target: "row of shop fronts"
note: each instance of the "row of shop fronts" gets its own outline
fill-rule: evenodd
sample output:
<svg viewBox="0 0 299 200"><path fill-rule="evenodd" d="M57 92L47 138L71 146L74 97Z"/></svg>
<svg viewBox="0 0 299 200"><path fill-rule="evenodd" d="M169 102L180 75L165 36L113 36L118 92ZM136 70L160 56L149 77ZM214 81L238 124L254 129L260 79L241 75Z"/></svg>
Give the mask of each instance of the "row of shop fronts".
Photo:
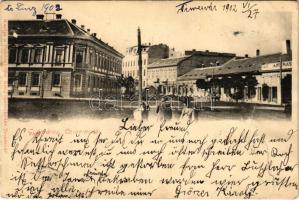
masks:
<svg viewBox="0 0 299 200"><path fill-rule="evenodd" d="M198 69L194 69L183 75L178 77L176 82L174 81L170 83L168 82L155 83L153 87L157 88L158 95L183 96L188 96L192 97L198 101L210 101L212 97L216 101L253 103L279 105L290 103L292 98L292 67L291 54L271 54L273 55L260 56L252 58L243 58L237 59L235 58L220 66L210 67ZM247 77L251 77L251 81L255 82L250 85L240 82L233 85L229 82L234 82L236 77L240 79ZM205 83L205 81L209 83L208 86L202 86L201 83ZM224 81L224 79L228 79L229 81ZM202 80L202 82L198 82L198 80Z"/></svg>

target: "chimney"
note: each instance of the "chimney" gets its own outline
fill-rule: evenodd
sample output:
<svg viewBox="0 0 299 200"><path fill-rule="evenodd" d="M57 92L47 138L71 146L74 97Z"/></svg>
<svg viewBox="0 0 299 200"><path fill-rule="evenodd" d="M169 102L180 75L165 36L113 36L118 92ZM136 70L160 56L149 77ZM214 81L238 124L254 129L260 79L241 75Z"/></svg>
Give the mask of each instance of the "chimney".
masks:
<svg viewBox="0 0 299 200"><path fill-rule="evenodd" d="M76 19L71 19L71 22L74 24L76 24Z"/></svg>
<svg viewBox="0 0 299 200"><path fill-rule="evenodd" d="M44 19L44 15L42 14L37 14L36 17L37 20L43 20Z"/></svg>
<svg viewBox="0 0 299 200"><path fill-rule="evenodd" d="M87 32L90 33L90 29L87 29Z"/></svg>
<svg viewBox="0 0 299 200"><path fill-rule="evenodd" d="M85 27L84 25L83 25L81 25L81 29L83 29L84 31Z"/></svg>
<svg viewBox="0 0 299 200"><path fill-rule="evenodd" d="M289 40L287 40L283 42L282 51L283 54L291 54L291 41Z"/></svg>
<svg viewBox="0 0 299 200"><path fill-rule="evenodd" d="M258 48L256 51L256 56L260 56L260 50Z"/></svg>
<svg viewBox="0 0 299 200"><path fill-rule="evenodd" d="M92 36L95 37L96 37L97 34L96 33L92 33Z"/></svg>
<svg viewBox="0 0 299 200"><path fill-rule="evenodd" d="M62 18L62 14L56 14L56 19L61 19Z"/></svg>
<svg viewBox="0 0 299 200"><path fill-rule="evenodd" d="M197 49L192 49L193 52L197 51L195 50Z"/></svg>
<svg viewBox="0 0 299 200"><path fill-rule="evenodd" d="M245 58L248 58L248 54L245 54Z"/></svg>

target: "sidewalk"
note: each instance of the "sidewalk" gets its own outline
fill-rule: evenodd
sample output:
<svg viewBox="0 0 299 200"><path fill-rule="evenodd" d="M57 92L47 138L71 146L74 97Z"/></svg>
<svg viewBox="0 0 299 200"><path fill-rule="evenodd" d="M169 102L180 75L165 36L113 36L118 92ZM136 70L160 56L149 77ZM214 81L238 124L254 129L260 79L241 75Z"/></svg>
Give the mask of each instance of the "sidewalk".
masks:
<svg viewBox="0 0 299 200"><path fill-rule="evenodd" d="M238 111L255 110L264 110L283 111L287 110L285 105L258 104L257 103L235 102L224 102L219 101L213 102L213 106L212 106L214 110L234 110ZM81 104L85 102L88 104L93 103L98 105L99 99L93 98L77 98L73 97L69 98L42 98L44 99L33 97L18 97L16 98L9 98L9 102L36 102L43 103L57 102L72 103L80 102ZM134 109L138 107L138 101L134 100L135 101L123 100L116 100L113 99L109 100L100 100L101 104L106 106L107 105L111 105L115 107L120 107L130 109ZM192 101L192 107L198 110L211 110L211 102L204 102ZM175 109L179 110L183 108L183 104L177 100L171 101L171 106ZM158 100L156 101L148 101L151 108L156 108L160 101Z"/></svg>
<svg viewBox="0 0 299 200"><path fill-rule="evenodd" d="M262 104L253 103L239 102L215 102L213 103L213 107L214 109L225 110L268 110L281 111L285 111L285 105L280 105ZM196 104L194 105L199 108L201 107L204 109L211 109L211 102L192 102Z"/></svg>

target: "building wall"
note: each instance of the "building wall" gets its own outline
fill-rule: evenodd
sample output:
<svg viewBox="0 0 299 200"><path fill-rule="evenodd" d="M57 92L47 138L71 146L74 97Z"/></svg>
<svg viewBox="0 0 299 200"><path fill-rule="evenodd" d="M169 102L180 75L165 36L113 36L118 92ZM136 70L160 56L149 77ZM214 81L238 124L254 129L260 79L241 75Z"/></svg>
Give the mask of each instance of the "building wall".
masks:
<svg viewBox="0 0 299 200"><path fill-rule="evenodd" d="M148 50L148 64L150 64L158 60L168 58L169 56L169 47L167 45L163 44L158 44L160 45L155 45L151 46Z"/></svg>
<svg viewBox="0 0 299 200"><path fill-rule="evenodd" d="M117 91L117 87L119 88L116 77L121 75L121 67L122 57L91 41L86 40L76 39L75 42L66 38L64 39L53 39L46 37L32 39L22 38L21 36L16 39L14 38L9 38L9 71L15 76L9 87L9 95L15 97L37 97L35 98L48 97L66 98L71 96L78 97L89 97L95 89L89 88L88 79L86 75L87 71L97 75L98 76L108 76L109 80L111 80L107 86L110 90L104 90L107 91ZM40 78L40 85L37 87L31 88L31 75L33 71L45 72L47 75L44 79ZM23 87L19 87L17 79L19 72L27 72L27 84ZM55 72L60 73L61 75L61 82L59 87L53 87L51 75ZM82 55L82 61L80 64L77 62L78 50ZM80 76L80 82L76 79Z"/></svg>
<svg viewBox="0 0 299 200"><path fill-rule="evenodd" d="M100 90L106 93L115 94L120 90L120 85L116 83L118 81L116 77L120 77L122 72L122 66L121 68L122 58L118 55L114 54L105 49L100 46L93 43L78 40L75 45L74 56L75 64L74 69L72 95L80 97L84 96L88 97L95 94L98 94L99 90ZM82 61L77 63L78 59ZM82 57L79 59L78 56Z"/></svg>
<svg viewBox="0 0 299 200"><path fill-rule="evenodd" d="M144 88L149 86L148 73L148 65L153 62L159 59L163 58L167 58L169 53L169 49L167 45L161 44L157 45L154 45L142 48L142 71L143 69L142 76L142 87ZM125 77L131 76L136 80L140 79L139 78L138 60L137 47L130 47L132 48L128 48L125 57L123 58L122 67L122 72Z"/></svg>
<svg viewBox="0 0 299 200"><path fill-rule="evenodd" d="M176 84L177 78L177 66L172 66L168 67L154 68L149 68L148 73L148 85L157 87L157 85L162 84L166 81L169 83L167 84ZM157 83L157 80L159 80L159 83Z"/></svg>
<svg viewBox="0 0 299 200"><path fill-rule="evenodd" d="M182 61L179 66L178 72L178 76L180 76L190 71L195 68L201 68L215 66L220 65L233 58L229 56L211 56L196 54L195 54L193 55L187 59Z"/></svg>
<svg viewBox="0 0 299 200"><path fill-rule="evenodd" d="M244 99L240 100L240 102L252 103L265 104L277 105L281 105L282 101L282 93L280 79L280 72L270 72L260 74L255 76L258 83L255 88L255 95L249 99L246 94L246 88L244 94ZM196 84L196 80L191 80L187 81L178 81L178 91L179 95L184 96L190 96L194 97L197 101L210 101L210 91L208 90L206 91L202 89L197 88ZM235 101L224 92L224 88L218 88L220 95L220 101L231 102ZM282 78L286 77L287 75L291 75L291 72L282 72ZM263 88L266 84L268 86L266 92L265 91L266 96L263 95ZM234 88L231 88L231 92L233 92Z"/></svg>
<svg viewBox="0 0 299 200"><path fill-rule="evenodd" d="M13 81L8 85L9 95L15 97L31 97L33 98L38 97L43 98L41 97L62 98L66 98L70 97L71 75L71 71L52 70L50 71L43 70L21 69L16 70L14 69L9 69L9 74L13 73L14 75ZM59 84L54 86L53 83L53 73L59 74L60 77ZM39 74L39 81L38 85L33 85L32 78L33 73ZM20 85L20 80L19 79L21 73L26 74L26 85ZM9 78L10 80L10 75Z"/></svg>

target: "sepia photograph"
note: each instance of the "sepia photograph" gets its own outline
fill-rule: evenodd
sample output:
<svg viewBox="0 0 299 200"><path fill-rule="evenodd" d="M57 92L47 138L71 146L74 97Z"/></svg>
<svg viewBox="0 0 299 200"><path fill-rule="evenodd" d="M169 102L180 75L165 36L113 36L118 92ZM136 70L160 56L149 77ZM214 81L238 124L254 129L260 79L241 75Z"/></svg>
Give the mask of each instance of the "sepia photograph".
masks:
<svg viewBox="0 0 299 200"><path fill-rule="evenodd" d="M181 6L186 10L191 2L187 2L169 10L156 7L154 3L150 2L151 7L144 13L144 9L136 9L136 13L121 17L115 15L107 17L95 12L92 16L86 16L86 12L77 12L71 8L63 9L60 4L44 3L43 7L48 11L43 13L34 10L25 12L19 11L24 16L8 21L8 93L9 117L26 118L36 117L57 119L75 116L79 114L102 118L113 116L120 117L138 115L156 117L168 112L175 117L180 117L188 112L196 118L223 118L227 116L234 118L287 118L291 116L292 94L292 19L289 12L273 13L261 13L252 8L253 16L247 16L233 24L228 20L221 23L222 15L211 16L214 25L206 26L205 16L196 18L194 22L187 25L174 23L177 17L181 21L187 17ZM124 2L110 4L104 2L100 9L112 9L112 4L122 4L115 12L125 15L126 11L120 9ZM218 9L229 10L234 5L229 3ZM150 14L154 11L164 13L155 21L157 17ZM166 12L176 13L171 20ZM19 9L8 4L5 9ZM142 21L138 15L148 14ZM79 7L87 12L90 7ZM17 5L21 8L26 9L26 5ZM127 20L126 27L121 20ZM179 25L179 31L172 31ZM244 23L254 23L250 27ZM270 28L267 22L272 19ZM98 17L103 22L97 22ZM275 34L269 33L276 30ZM131 4L137 6L137 2ZM122 31L127 33L120 35Z"/></svg>
<svg viewBox="0 0 299 200"><path fill-rule="evenodd" d="M162 199L191 198L236 199L253 198L296 198L298 194L297 93L298 17L298 8L295 1L196 1L190 0L172 1L5 1L0 3L1 37L1 107L4 111L1 117L1 177L0 182L1 198L110 198L125 199L158 198Z"/></svg>

